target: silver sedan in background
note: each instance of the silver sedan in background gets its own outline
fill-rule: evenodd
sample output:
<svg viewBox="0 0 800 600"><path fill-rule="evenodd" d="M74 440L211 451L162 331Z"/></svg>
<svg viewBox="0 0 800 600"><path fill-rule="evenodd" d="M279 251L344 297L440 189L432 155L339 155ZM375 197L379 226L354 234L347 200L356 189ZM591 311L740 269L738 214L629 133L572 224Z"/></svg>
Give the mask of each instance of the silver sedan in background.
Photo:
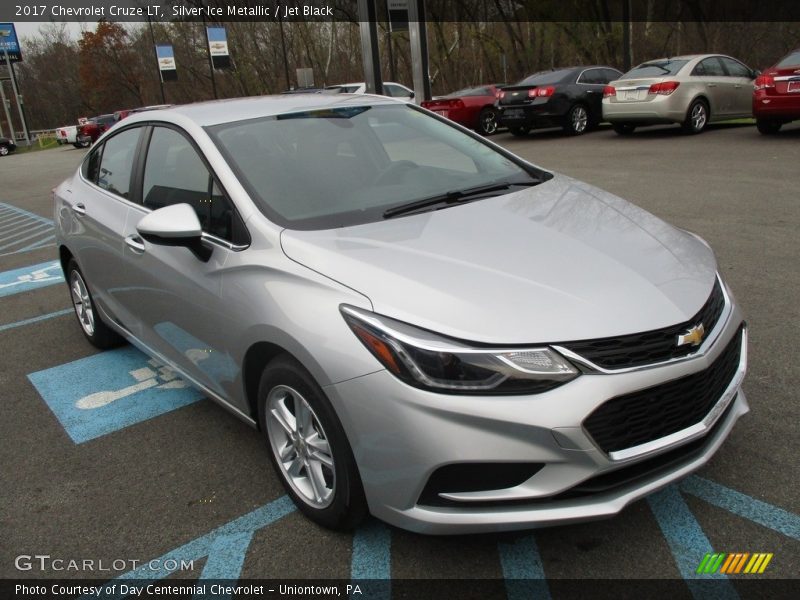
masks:
<svg viewBox="0 0 800 600"><path fill-rule="evenodd" d="M265 435L270 461L288 493L307 516L328 527L351 528L368 512L397 526L428 533L463 533L569 523L616 514L627 504L699 468L711 458L748 407L741 386L746 364L747 332L740 309L719 274L713 252L704 241L604 191L531 164L454 123L411 104L377 96L308 94L196 104L129 116L99 139L75 174L53 191L59 254L81 330L90 343L105 349L126 338Z"/></svg>
<svg viewBox="0 0 800 600"><path fill-rule="evenodd" d="M758 73L735 59L724 55L704 54L673 57L649 61L639 65L605 88L602 106L604 120L610 122L617 133L623 135L632 133L638 126L677 123L688 133L701 133L709 123L735 119L752 117L752 104L753 82Z"/></svg>

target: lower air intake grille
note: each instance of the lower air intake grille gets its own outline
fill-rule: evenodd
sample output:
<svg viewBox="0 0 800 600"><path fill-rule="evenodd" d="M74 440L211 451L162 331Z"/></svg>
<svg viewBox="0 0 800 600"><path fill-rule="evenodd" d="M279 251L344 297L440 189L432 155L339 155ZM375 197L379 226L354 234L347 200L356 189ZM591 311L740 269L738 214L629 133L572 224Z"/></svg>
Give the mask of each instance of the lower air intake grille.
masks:
<svg viewBox="0 0 800 600"><path fill-rule="evenodd" d="M706 370L662 384L609 400L595 410L584 422L584 427L603 451L612 452L637 446L669 435L702 421L719 399L737 372L741 354L742 328L713 364Z"/></svg>

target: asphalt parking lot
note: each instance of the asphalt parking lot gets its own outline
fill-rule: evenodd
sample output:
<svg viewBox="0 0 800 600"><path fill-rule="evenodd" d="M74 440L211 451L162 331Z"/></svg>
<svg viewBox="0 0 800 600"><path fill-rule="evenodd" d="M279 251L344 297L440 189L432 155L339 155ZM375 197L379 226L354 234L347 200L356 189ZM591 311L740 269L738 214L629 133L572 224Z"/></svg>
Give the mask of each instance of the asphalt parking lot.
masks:
<svg viewBox="0 0 800 600"><path fill-rule="evenodd" d="M371 521L354 534L334 533L317 527L294 510L268 465L267 448L258 434L129 347L100 354L85 342L71 313L67 290L54 263L50 190L75 169L85 152L70 147L0 158L0 327L2 410L0 424L0 578L91 578L109 580L119 576L202 578L431 579L491 579L496 584L480 597L560 597L568 579L671 579L670 593L677 598L707 597L707 579L723 597L752 596L765 579L800 579L800 449L796 391L800 375L800 251L800 123L768 138L751 126L719 125L698 136L683 136L677 128L652 128L622 139L607 128L575 139L547 130L520 139L502 132L491 139L535 163L597 185L707 239L715 249L722 273L744 308L750 328L749 368L745 389L751 408L709 465L685 481L630 506L614 519L565 527L499 535L424 537ZM762 575L697 575L695 571L706 553L773 553L768 569ZM67 568L69 559L102 561L111 570L86 572ZM20 571L19 555L50 555L48 562ZM104 393L119 399L92 411L90 398ZM135 566L155 559L162 568L146 574ZM174 573L170 561L194 561L193 568ZM375 597L404 597L390 586L378 589Z"/></svg>

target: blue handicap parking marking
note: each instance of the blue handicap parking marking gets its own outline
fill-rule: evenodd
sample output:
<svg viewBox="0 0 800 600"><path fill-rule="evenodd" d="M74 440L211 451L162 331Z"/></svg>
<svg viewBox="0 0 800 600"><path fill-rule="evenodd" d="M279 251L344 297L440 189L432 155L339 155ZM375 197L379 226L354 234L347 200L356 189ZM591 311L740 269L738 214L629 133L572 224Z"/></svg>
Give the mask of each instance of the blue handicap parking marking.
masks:
<svg viewBox="0 0 800 600"><path fill-rule="evenodd" d="M133 347L124 347L30 374L28 378L56 416L72 440L78 444L94 439L196 402L203 397L201 393L190 386L169 368L161 365Z"/></svg>
<svg viewBox="0 0 800 600"><path fill-rule="evenodd" d="M0 256L24 252L54 245L53 220L35 214L12 205L0 202Z"/></svg>
<svg viewBox="0 0 800 600"><path fill-rule="evenodd" d="M171 576L187 563L208 557L200 579L193 582L195 586L212 577L221 580L238 580L247 550L254 533L278 521L295 510L295 506L288 496L282 496L187 543L157 558L142 562L141 566L125 573L104 585L102 597L106 600L128 597L133 594L123 592L122 584L129 581L132 587L143 588L149 583ZM79 600L98 597L86 595Z"/></svg>
<svg viewBox="0 0 800 600"><path fill-rule="evenodd" d="M0 273L0 297L2 297L56 284L65 281L59 261L49 261Z"/></svg>
<svg viewBox="0 0 800 600"><path fill-rule="evenodd" d="M551 597L541 557L533 534L529 534L515 541L506 543L502 542L498 544L501 565L505 582L507 596L508 600L547 599Z"/></svg>

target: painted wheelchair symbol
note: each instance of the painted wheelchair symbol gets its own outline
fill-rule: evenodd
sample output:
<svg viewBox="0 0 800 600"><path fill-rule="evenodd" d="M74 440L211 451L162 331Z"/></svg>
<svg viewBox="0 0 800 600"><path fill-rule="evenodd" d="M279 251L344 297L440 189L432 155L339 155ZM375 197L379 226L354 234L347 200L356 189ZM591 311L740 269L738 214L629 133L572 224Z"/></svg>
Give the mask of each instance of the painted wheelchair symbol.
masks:
<svg viewBox="0 0 800 600"><path fill-rule="evenodd" d="M60 281L63 279L59 262L55 262L45 267L18 276L12 281L0 284L0 290L10 288L21 285L36 283L36 284Z"/></svg>
<svg viewBox="0 0 800 600"><path fill-rule="evenodd" d="M85 410L96 409L107 405L113 402L149 388L168 389L179 389L188 387L187 383L183 380L169 367L161 365L155 359L151 359L146 362L150 366L132 370L128 373L138 382L134 384L118 390L106 390L90 394L79 399L75 404L77 408Z"/></svg>

